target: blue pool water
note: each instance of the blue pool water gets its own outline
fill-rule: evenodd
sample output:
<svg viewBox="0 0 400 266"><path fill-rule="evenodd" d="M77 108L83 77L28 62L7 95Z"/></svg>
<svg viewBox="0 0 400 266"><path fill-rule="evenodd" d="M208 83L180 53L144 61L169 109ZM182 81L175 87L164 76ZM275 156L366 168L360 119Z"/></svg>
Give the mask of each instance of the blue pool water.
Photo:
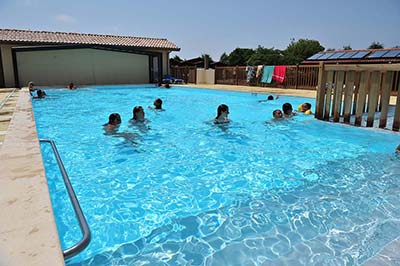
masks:
<svg viewBox="0 0 400 266"><path fill-rule="evenodd" d="M292 119L274 123L269 122L272 111L288 101L294 106L311 99L282 96L276 101L258 103L267 95L182 88L163 89L141 86L110 86L73 91L63 90L47 90L48 98L33 101L39 137L53 139L56 143L92 232L92 241L86 250L66 263L70 266L85 265L271 265L357 265L363 263L400 234L400 159L394 155L394 149L400 142L399 134L322 122L301 114ZM50 192L60 237L63 248L69 247L80 239L81 235L51 149L46 143L41 145ZM215 117L217 106L222 103L229 105L232 124L224 126L216 126L206 122ZM122 123L117 134L105 134L102 127L111 112L121 113ZM134 105L142 105L150 122L144 127L129 124ZM163 99L164 112L155 112L146 108L158 97Z"/></svg>

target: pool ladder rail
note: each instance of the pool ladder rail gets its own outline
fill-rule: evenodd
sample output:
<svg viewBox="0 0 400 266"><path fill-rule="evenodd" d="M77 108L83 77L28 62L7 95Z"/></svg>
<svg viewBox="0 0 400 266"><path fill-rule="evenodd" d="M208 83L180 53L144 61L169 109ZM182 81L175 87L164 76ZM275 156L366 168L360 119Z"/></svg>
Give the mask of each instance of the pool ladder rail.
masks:
<svg viewBox="0 0 400 266"><path fill-rule="evenodd" d="M85 249L89 244L91 240L91 233L85 217L81 208L66 171L55 144L54 140L44 139L40 139L40 143L50 143L54 153L66 187L69 197L74 209L76 217L77 217L82 234L81 240L71 247L64 250L63 251L64 260L70 258L76 255Z"/></svg>

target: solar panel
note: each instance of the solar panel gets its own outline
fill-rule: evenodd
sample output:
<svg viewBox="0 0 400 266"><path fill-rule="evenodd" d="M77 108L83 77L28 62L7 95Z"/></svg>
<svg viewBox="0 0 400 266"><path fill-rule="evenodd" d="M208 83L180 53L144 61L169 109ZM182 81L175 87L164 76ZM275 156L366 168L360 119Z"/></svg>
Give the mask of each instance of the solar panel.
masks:
<svg viewBox="0 0 400 266"><path fill-rule="evenodd" d="M343 55L338 58L340 59L347 59L356 54L358 52L351 51L349 52L344 52L344 53Z"/></svg>
<svg viewBox="0 0 400 266"><path fill-rule="evenodd" d="M344 54L346 53L342 52L338 52L336 53L334 53L331 57L330 55L329 59L337 59Z"/></svg>
<svg viewBox="0 0 400 266"><path fill-rule="evenodd" d="M352 56L350 57L353 59L357 59L362 58L371 52L369 51L362 51L358 52Z"/></svg>
<svg viewBox="0 0 400 266"><path fill-rule="evenodd" d="M395 57L399 55L400 55L400 50L388 50L390 51L383 56L381 57L386 58L390 58Z"/></svg>
<svg viewBox="0 0 400 266"><path fill-rule="evenodd" d="M309 60L314 60L320 57L321 56L323 55L319 53L318 53L313 55L310 57L306 59Z"/></svg>
<svg viewBox="0 0 400 266"><path fill-rule="evenodd" d="M386 50L382 51L381 49L381 51L377 51L369 55L368 58L379 58L386 54L388 51Z"/></svg>
<svg viewBox="0 0 400 266"><path fill-rule="evenodd" d="M326 59L333 55L335 53L328 53L324 54L320 57L318 58L319 60Z"/></svg>

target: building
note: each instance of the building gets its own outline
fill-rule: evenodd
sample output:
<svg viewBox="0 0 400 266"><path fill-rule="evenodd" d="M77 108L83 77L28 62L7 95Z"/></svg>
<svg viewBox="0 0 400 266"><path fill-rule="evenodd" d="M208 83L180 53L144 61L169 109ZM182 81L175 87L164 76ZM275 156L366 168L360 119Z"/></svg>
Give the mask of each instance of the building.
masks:
<svg viewBox="0 0 400 266"><path fill-rule="evenodd" d="M34 81L36 86L65 86L71 82L81 85L128 84L135 84L154 83L160 81L164 75L169 74L169 52L181 50L176 45L166 39L125 36L39 31L7 29L0 29L0 87L23 87L30 81Z"/></svg>

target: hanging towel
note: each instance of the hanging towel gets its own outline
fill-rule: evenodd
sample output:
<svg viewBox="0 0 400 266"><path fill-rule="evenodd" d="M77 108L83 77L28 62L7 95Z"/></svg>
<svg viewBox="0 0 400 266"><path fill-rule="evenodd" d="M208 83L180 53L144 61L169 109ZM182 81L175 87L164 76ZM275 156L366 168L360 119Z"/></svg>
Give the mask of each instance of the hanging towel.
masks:
<svg viewBox="0 0 400 266"><path fill-rule="evenodd" d="M261 80L262 83L271 83L272 79L272 77L274 70L274 66L264 66L263 69L263 74Z"/></svg>
<svg viewBox="0 0 400 266"><path fill-rule="evenodd" d="M255 67L251 66L247 66L246 69L246 79L247 83L249 83L253 81L255 77L256 71Z"/></svg>
<svg viewBox="0 0 400 266"><path fill-rule="evenodd" d="M260 78L262 74L263 66L264 65L258 65L257 67L256 78Z"/></svg>
<svg viewBox="0 0 400 266"><path fill-rule="evenodd" d="M286 71L286 66L275 66L272 77L272 79L278 82L279 83L283 83L285 79Z"/></svg>

